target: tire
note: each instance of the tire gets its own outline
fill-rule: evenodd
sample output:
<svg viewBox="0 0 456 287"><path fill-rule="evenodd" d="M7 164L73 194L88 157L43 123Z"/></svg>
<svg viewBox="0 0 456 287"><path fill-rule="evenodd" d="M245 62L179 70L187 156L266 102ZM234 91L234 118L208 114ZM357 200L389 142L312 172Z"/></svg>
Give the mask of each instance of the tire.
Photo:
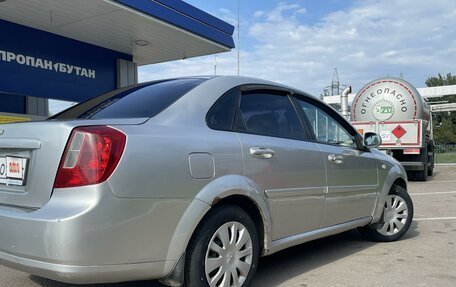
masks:
<svg viewBox="0 0 456 287"><path fill-rule="evenodd" d="M433 172L434 168L433 167L429 169L428 170L428 176L433 176Z"/></svg>
<svg viewBox="0 0 456 287"><path fill-rule="evenodd" d="M412 201L406 190L400 186L394 185L387 197L382 214L381 218L378 223L372 225L359 228L360 232L369 240L377 242L391 242L400 239L408 230L413 219L414 210Z"/></svg>
<svg viewBox="0 0 456 287"><path fill-rule="evenodd" d="M423 171L419 171L415 172L414 179L417 181L426 181L428 180L429 170L427 165L426 163Z"/></svg>
<svg viewBox="0 0 456 287"><path fill-rule="evenodd" d="M217 207L208 214L199 225L191 240L187 249L187 254L185 268L185 282L187 287L217 286L225 286L224 283L228 286L238 286L245 287L250 286L252 280L256 272L259 254L259 243L258 234L254 223L250 216L240 207L233 205L226 205ZM239 284L230 284L237 280ZM224 282L229 279L231 282ZM233 242L239 242L234 245Z"/></svg>
<svg viewBox="0 0 456 287"><path fill-rule="evenodd" d="M427 148L424 156L422 156L423 158L423 163L424 167L423 171L416 171L414 176L415 180L420 181L427 181L429 173L428 158Z"/></svg>
<svg viewBox="0 0 456 287"><path fill-rule="evenodd" d="M406 171L408 181L414 181L415 179L415 172L411 171Z"/></svg>
<svg viewBox="0 0 456 287"><path fill-rule="evenodd" d="M435 164L435 157L434 159L435 153L435 146L433 141L431 141L428 143L428 147L430 147L428 151L428 155L430 152L431 154L432 155L428 156L428 163L430 162L431 164L429 168L428 169L428 176L433 176L433 173Z"/></svg>

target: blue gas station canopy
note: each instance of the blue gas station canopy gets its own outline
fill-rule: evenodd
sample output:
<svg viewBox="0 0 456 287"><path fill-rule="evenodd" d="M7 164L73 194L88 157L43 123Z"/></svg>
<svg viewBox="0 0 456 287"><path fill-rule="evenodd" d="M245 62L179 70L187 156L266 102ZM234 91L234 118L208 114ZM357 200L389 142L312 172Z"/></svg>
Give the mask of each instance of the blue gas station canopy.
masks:
<svg viewBox="0 0 456 287"><path fill-rule="evenodd" d="M182 1L176 0L74 0L70 1L50 0L6 0L0 3L0 19L70 38L133 56L133 61L140 65L144 65L229 51L234 48L233 35L234 27L223 21Z"/></svg>

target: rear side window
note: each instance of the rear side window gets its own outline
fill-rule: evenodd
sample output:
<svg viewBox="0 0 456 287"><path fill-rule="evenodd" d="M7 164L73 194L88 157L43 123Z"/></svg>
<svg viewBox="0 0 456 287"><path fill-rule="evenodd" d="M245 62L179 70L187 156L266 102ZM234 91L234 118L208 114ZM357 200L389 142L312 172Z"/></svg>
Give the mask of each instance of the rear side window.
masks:
<svg viewBox="0 0 456 287"><path fill-rule="evenodd" d="M228 131L232 130L234 117L239 90L236 88L224 94L213 106L208 113L206 118L207 124L210 128L217 130L221 130Z"/></svg>
<svg viewBox="0 0 456 287"><path fill-rule="evenodd" d="M295 110L288 96L270 91L252 91L241 94L240 114L236 120L237 130L241 132L245 132L254 134L278 137L284 138L301 139L305 136L301 123Z"/></svg>
<svg viewBox="0 0 456 287"><path fill-rule="evenodd" d="M150 83L142 84L132 87L117 90L97 97L70 108L50 118L51 119L92 119L115 118L126 118L153 117L168 107L185 94L206 80L204 79L194 79L188 78L186 79L181 79L162 81L158 81Z"/></svg>

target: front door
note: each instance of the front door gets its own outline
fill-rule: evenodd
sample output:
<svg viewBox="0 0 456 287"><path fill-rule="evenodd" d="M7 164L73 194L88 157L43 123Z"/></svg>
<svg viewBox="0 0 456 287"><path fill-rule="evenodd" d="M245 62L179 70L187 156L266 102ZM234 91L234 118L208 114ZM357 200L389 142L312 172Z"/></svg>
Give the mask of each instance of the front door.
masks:
<svg viewBox="0 0 456 287"><path fill-rule="evenodd" d="M322 227L329 226L353 220L371 216L373 211L378 189L376 162L370 152L365 152L354 149L348 147L319 144L326 162L327 171L328 189L325 204L325 212L323 218Z"/></svg>
<svg viewBox="0 0 456 287"><path fill-rule="evenodd" d="M325 203L325 210L321 226L325 227L366 217L371 216L373 211L377 195L378 187L378 183L377 166L376 161L370 152L359 147L356 141L356 131L336 112L325 105L316 101L309 100L298 98L297 101L303 112L303 114L314 133L314 138L323 154L327 173L327 191Z"/></svg>

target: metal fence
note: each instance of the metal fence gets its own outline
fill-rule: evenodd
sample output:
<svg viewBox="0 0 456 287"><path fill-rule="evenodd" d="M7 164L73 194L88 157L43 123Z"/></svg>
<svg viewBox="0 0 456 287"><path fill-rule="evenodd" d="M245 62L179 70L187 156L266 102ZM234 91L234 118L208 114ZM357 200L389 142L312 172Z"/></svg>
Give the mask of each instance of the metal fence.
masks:
<svg viewBox="0 0 456 287"><path fill-rule="evenodd" d="M446 145L441 145L437 144L436 146L435 144L435 163L456 163L456 144Z"/></svg>

